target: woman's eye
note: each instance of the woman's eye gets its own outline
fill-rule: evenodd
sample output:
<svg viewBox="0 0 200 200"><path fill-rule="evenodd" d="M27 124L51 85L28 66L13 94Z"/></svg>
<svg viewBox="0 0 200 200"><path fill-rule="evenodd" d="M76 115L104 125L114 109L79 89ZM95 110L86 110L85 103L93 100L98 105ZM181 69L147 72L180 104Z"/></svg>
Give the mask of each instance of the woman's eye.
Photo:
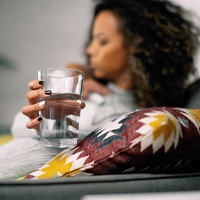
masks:
<svg viewBox="0 0 200 200"><path fill-rule="evenodd" d="M104 45L108 43L107 42L106 40L100 40L99 43L102 47Z"/></svg>

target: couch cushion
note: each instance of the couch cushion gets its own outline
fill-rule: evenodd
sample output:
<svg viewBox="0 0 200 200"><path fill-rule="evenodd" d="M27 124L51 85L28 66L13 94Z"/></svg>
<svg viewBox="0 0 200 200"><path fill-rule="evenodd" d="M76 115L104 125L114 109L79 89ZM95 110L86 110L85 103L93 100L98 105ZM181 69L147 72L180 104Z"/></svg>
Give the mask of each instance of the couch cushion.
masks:
<svg viewBox="0 0 200 200"><path fill-rule="evenodd" d="M121 194L131 194L134 196L130 199L141 199L136 196L138 194L146 194L148 200L154 194L164 194L167 192L174 194L178 191L184 193L188 193L192 191L200 191L200 173L169 174L150 174L136 173L134 174L103 175L99 176L80 176L64 178L52 179L47 179L31 180L27 179L22 181L12 180L7 181L5 180L0 180L0 199L13 200L22 200L26 199L31 200L36 200L40 199L45 200L59 200L63 199L78 200L82 200L84 195L98 195L113 194L117 197ZM176 198L176 196L172 196L174 197L168 199L175 199L180 200L180 198ZM196 200L200 198L193 198L193 200ZM154 198L160 200L160 198Z"/></svg>
<svg viewBox="0 0 200 200"><path fill-rule="evenodd" d="M175 172L187 172L200 170L199 162L200 144L200 110L193 110L177 108L160 107L158 108L151 108L139 110L124 115L109 122L95 130L73 148L69 150L65 150L45 165L25 177L34 179L41 178L48 178L74 176L79 174L97 175L144 172L159 173L164 172L168 173Z"/></svg>

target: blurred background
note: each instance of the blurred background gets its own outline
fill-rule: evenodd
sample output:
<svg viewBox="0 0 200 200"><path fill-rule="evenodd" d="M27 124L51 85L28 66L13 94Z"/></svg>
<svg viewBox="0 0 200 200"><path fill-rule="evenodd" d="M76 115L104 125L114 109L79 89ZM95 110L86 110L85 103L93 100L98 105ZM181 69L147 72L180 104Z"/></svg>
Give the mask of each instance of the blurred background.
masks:
<svg viewBox="0 0 200 200"><path fill-rule="evenodd" d="M44 68L61 66L73 62L84 64L85 60L84 55L84 47L91 21L94 0L23 0L0 0L0 133L9 132L13 120L16 113L20 110L22 106L27 104L25 95L28 90L28 82L37 77L37 70ZM200 1L196 0L171 0L196 13L197 13L200 6ZM197 57L196 64L200 70L199 56Z"/></svg>

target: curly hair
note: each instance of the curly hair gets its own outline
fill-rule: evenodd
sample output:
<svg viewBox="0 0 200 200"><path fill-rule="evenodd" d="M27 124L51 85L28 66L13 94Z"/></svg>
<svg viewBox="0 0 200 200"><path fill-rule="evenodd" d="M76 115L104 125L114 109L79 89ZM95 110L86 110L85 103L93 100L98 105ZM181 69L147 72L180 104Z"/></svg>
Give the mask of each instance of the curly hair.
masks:
<svg viewBox="0 0 200 200"><path fill-rule="evenodd" d="M133 53L132 58L135 76L134 77L134 93L137 105L141 107L164 106L183 106L184 104L183 98L185 90L188 86L188 81L189 77L194 76L196 70L194 64L194 58L199 42L199 28L194 24L190 18L189 13L179 6L167 0L100 0L96 6L93 20L94 22L96 16L103 10L109 10L115 14L119 19L119 29L124 36L125 44L129 47L133 46L137 47L137 51Z"/></svg>

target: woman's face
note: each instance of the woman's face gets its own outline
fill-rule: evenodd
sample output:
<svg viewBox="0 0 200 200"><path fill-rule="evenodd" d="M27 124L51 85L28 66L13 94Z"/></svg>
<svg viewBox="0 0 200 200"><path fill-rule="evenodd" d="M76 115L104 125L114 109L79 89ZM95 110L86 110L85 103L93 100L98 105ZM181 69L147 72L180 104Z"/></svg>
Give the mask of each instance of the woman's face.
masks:
<svg viewBox="0 0 200 200"><path fill-rule="evenodd" d="M90 65L93 70L93 73L96 78L100 78L110 80L114 82L122 76L125 72L128 67L129 50L124 43L124 38L118 27L119 19L110 11L102 11L96 16L93 27L92 36L92 40L90 44L87 49L87 53L89 56Z"/></svg>

